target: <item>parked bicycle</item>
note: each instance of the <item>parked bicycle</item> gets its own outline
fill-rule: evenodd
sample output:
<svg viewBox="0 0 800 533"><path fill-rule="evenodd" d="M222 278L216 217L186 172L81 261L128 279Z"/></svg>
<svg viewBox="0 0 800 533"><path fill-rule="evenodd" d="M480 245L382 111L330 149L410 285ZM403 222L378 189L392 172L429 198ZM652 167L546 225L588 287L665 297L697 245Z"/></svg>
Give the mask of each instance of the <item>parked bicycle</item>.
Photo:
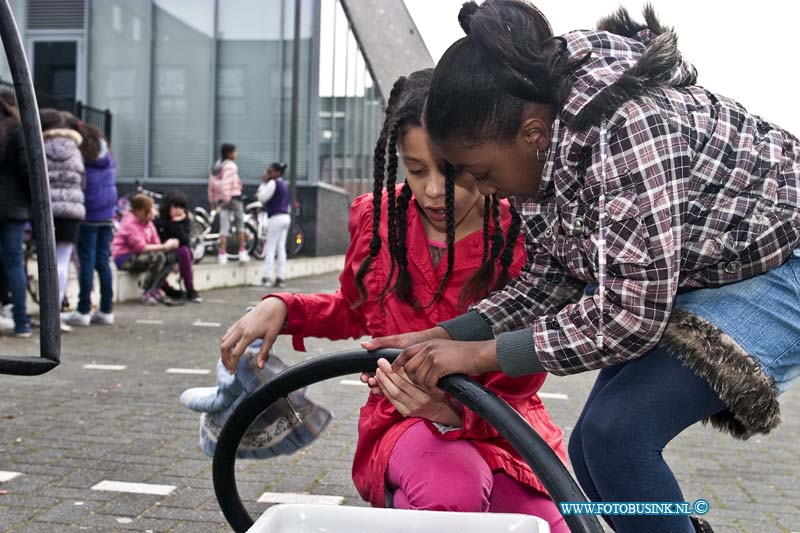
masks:
<svg viewBox="0 0 800 533"><path fill-rule="evenodd" d="M220 211L216 206L209 211L200 206L193 208L192 215L191 245L194 263L200 262L208 252L215 255L219 252L219 243ZM236 257L240 248L239 243L239 233L243 233L245 241L244 248L251 257L263 259L263 245L257 249L258 237L258 211L261 205L259 201L247 202L244 209L243 228L237 227L235 217L230 212L230 235L227 240L226 253L232 257Z"/></svg>

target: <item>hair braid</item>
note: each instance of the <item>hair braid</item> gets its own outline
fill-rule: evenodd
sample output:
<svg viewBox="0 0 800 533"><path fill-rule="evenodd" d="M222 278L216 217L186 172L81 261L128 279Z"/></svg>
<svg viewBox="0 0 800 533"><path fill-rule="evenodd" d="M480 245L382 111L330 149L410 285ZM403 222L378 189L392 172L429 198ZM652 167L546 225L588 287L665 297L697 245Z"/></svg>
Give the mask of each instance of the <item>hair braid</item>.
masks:
<svg viewBox="0 0 800 533"><path fill-rule="evenodd" d="M489 251L489 233L490 223L491 201L491 196L484 196L484 203L483 226L483 242L482 265L487 262Z"/></svg>
<svg viewBox="0 0 800 533"><path fill-rule="evenodd" d="M397 241L396 245L398 270L397 277L394 287L394 291L400 300L413 307L420 307L413 297L412 282L408 267L408 260L406 244L407 236L407 214L412 196L411 188L406 184L404 184L399 195L397 205Z"/></svg>
<svg viewBox="0 0 800 533"><path fill-rule="evenodd" d="M439 286L430 303L426 307L433 305L443 292L449 281L454 267L455 252L455 171L450 163L445 163L445 199L446 221L447 266L447 270Z"/></svg>
<svg viewBox="0 0 800 533"><path fill-rule="evenodd" d="M500 202L495 193L491 198L491 212L493 224L493 229L490 261L494 261L499 257L502 252L504 243L505 243L503 235L500 217Z"/></svg>
<svg viewBox="0 0 800 533"><path fill-rule="evenodd" d="M494 290L501 288L507 284L512 279L508 270L513 262L514 254L521 227L522 219L512 204L510 207L511 221L507 232L505 247L500 258L500 262L502 268L495 285Z"/></svg>
<svg viewBox="0 0 800 533"><path fill-rule="evenodd" d="M389 133L392 126L391 118L406 84L407 79L401 76L393 85L385 111L386 117L374 150L372 214L372 236L369 247L369 256L362 261L355 277L355 284L359 294L359 301L355 304L357 308L366 298L366 290L363 280L371 265L373 258L379 253L381 246L381 239L379 234L381 214L382 196L385 175L386 155Z"/></svg>
<svg viewBox="0 0 800 533"><path fill-rule="evenodd" d="M391 262L390 272L388 276L383 290L381 294L383 296L390 290L397 267L397 257L400 255L397 247L398 236L397 193L396 188L398 163L397 146L398 131L396 122L390 130L387 150L388 158L386 166L386 185L388 200L388 215L387 219L388 227L388 243L390 252Z"/></svg>

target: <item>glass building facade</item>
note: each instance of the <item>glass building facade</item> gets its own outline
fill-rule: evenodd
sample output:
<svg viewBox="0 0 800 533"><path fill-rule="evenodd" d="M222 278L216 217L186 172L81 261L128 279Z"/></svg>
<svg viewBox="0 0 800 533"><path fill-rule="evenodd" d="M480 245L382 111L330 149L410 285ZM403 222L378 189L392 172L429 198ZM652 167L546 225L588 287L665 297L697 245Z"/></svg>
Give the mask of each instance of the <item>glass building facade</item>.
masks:
<svg viewBox="0 0 800 533"><path fill-rule="evenodd" d="M256 184L271 161L290 161L295 0L60 0L63 10L73 9L73 17L48 15L49 0L11 0L32 63L37 90L45 86L97 108L110 110L113 117L112 142L121 182L141 179L169 183L204 183L221 142L237 144L240 173L245 183ZM382 122L383 99L340 0L301 0L301 17L298 101L297 175L299 183L325 183L345 190L352 195L371 189L371 153ZM0 66L0 79L10 80L4 60ZM65 58L55 59L52 50L59 50Z"/></svg>

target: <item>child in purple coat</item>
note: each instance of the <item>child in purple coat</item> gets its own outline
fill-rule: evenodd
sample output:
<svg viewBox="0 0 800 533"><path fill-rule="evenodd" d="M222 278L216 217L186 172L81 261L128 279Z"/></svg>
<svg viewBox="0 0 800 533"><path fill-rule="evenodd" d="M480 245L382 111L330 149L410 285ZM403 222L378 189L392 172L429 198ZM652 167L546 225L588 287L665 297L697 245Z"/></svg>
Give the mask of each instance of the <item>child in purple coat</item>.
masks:
<svg viewBox="0 0 800 533"><path fill-rule="evenodd" d="M108 144L99 129L90 124L80 123L78 127L83 139L80 149L84 161L86 185L84 193L85 199L86 217L79 230L78 253L80 261L79 282L80 289L77 309L65 317L65 322L73 326L88 326L92 324L113 325L114 318L112 309L113 301L112 276L110 264L110 247L113 234L112 221L117 200L117 192L115 180L115 162L109 150ZM100 300L98 309L91 315L91 297L95 270L98 275L100 286Z"/></svg>

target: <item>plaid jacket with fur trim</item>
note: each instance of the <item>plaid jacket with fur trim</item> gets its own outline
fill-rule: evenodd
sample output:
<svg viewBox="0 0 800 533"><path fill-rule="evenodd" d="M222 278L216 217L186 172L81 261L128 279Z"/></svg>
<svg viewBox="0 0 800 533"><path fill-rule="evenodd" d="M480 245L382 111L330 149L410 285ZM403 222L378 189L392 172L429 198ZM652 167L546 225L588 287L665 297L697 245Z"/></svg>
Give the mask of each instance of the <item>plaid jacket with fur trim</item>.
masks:
<svg viewBox="0 0 800 533"><path fill-rule="evenodd" d="M549 155L537 200L513 200L525 223L528 258L524 272L507 287L474 307L498 338L498 356L505 371L513 375L535 370L539 364L552 373L562 375L610 366L643 355L659 341L668 322L677 290L721 286L760 274L783 263L800 242L800 141L793 135L743 108L736 102L696 85L696 70L679 56L674 35L645 29L627 37L607 32L573 32L564 36L569 54L576 59L590 52L589 58L576 73L573 89L555 121ZM528 368L518 348L515 355L501 353L501 333L525 329L532 335L538 362L527 350ZM599 213L605 213L604 245L606 262L604 290L579 301L585 284L598 282ZM601 157L601 124L606 127L607 159L604 173ZM600 328L605 333L602 348L595 343Z"/></svg>

